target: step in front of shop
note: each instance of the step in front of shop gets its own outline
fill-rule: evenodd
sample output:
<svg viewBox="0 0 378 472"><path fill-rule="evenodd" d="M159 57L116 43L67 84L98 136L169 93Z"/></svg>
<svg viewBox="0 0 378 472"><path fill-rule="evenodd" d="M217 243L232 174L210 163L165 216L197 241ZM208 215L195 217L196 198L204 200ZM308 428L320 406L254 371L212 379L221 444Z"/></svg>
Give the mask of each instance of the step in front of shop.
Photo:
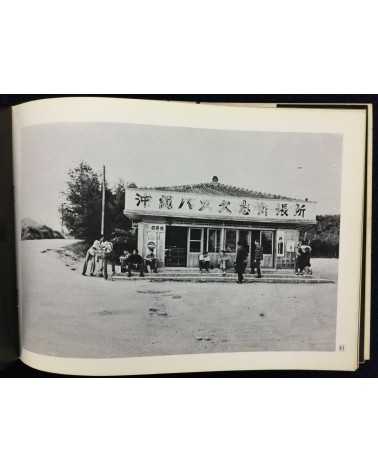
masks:
<svg viewBox="0 0 378 472"><path fill-rule="evenodd" d="M134 273L130 278L125 274L117 274L111 278L115 281L119 281L123 280L128 281L139 281L162 282L179 282L202 283L237 283L237 274L232 273L228 273L224 276L220 273L175 273L170 273L162 272L155 274L145 274L144 278ZM255 274L244 274L244 283L281 283L304 284L319 284L334 283L332 280L315 276L297 276L291 272L290 274L263 274L262 278L258 278Z"/></svg>

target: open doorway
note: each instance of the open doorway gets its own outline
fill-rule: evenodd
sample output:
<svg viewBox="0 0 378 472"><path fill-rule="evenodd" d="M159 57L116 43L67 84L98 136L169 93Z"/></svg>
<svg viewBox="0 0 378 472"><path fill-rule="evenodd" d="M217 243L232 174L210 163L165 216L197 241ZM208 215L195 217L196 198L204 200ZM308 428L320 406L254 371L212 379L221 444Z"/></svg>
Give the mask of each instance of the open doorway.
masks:
<svg viewBox="0 0 378 472"><path fill-rule="evenodd" d="M165 266L170 267L186 267L187 261L188 228L179 226L167 226L166 229L165 256Z"/></svg>

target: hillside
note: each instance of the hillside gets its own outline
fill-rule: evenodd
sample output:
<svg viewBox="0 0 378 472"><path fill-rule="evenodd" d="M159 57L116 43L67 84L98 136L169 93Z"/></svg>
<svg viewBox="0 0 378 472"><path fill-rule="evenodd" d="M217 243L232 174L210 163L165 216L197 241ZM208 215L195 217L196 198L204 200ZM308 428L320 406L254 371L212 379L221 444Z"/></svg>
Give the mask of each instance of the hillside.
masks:
<svg viewBox="0 0 378 472"><path fill-rule="evenodd" d="M48 239L64 239L64 236L60 232L56 231L49 227L45 225L39 223L29 218L24 218L21 223L21 240Z"/></svg>

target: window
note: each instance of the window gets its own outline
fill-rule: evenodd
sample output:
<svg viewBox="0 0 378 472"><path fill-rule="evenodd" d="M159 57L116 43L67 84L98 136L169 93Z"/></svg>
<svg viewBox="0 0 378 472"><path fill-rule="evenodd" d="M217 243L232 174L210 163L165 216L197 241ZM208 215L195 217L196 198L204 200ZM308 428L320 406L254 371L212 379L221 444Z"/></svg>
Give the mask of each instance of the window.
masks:
<svg viewBox="0 0 378 472"><path fill-rule="evenodd" d="M226 232L225 246L225 250L229 252L235 252L236 250L236 230L233 230L227 229Z"/></svg>
<svg viewBox="0 0 378 472"><path fill-rule="evenodd" d="M209 229L208 246L208 252L219 252L220 250L220 241L221 231L218 229Z"/></svg>
<svg viewBox="0 0 378 472"><path fill-rule="evenodd" d="M202 233L202 229L191 228L190 231L190 245L189 243L190 248L190 252L199 253L201 252Z"/></svg>
<svg viewBox="0 0 378 472"><path fill-rule="evenodd" d="M262 231L261 234L261 243L263 254L270 255L274 254L273 253L273 235L272 231Z"/></svg>

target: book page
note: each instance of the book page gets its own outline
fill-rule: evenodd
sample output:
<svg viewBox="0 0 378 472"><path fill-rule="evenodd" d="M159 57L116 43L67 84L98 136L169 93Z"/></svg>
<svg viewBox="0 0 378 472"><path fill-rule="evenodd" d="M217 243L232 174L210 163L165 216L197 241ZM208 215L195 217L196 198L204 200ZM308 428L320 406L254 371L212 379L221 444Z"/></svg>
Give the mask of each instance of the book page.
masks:
<svg viewBox="0 0 378 472"><path fill-rule="evenodd" d="M370 359L370 349L371 309L371 286L372 268L371 264L372 254L372 209L373 157L373 114L372 105L368 105L368 127L367 146L366 179L366 207L365 211L366 227L366 234L365 238L366 242L365 251L365 285L364 290L365 302L364 343L364 359L365 361Z"/></svg>
<svg viewBox="0 0 378 472"><path fill-rule="evenodd" d="M234 107L102 98L65 98L40 101L14 107L14 134L19 280L22 320L22 360L33 367L52 372L87 375L146 374L150 373L274 369L355 370L358 366L359 312L361 304L361 282L364 218L365 113L361 110L326 110Z"/></svg>

